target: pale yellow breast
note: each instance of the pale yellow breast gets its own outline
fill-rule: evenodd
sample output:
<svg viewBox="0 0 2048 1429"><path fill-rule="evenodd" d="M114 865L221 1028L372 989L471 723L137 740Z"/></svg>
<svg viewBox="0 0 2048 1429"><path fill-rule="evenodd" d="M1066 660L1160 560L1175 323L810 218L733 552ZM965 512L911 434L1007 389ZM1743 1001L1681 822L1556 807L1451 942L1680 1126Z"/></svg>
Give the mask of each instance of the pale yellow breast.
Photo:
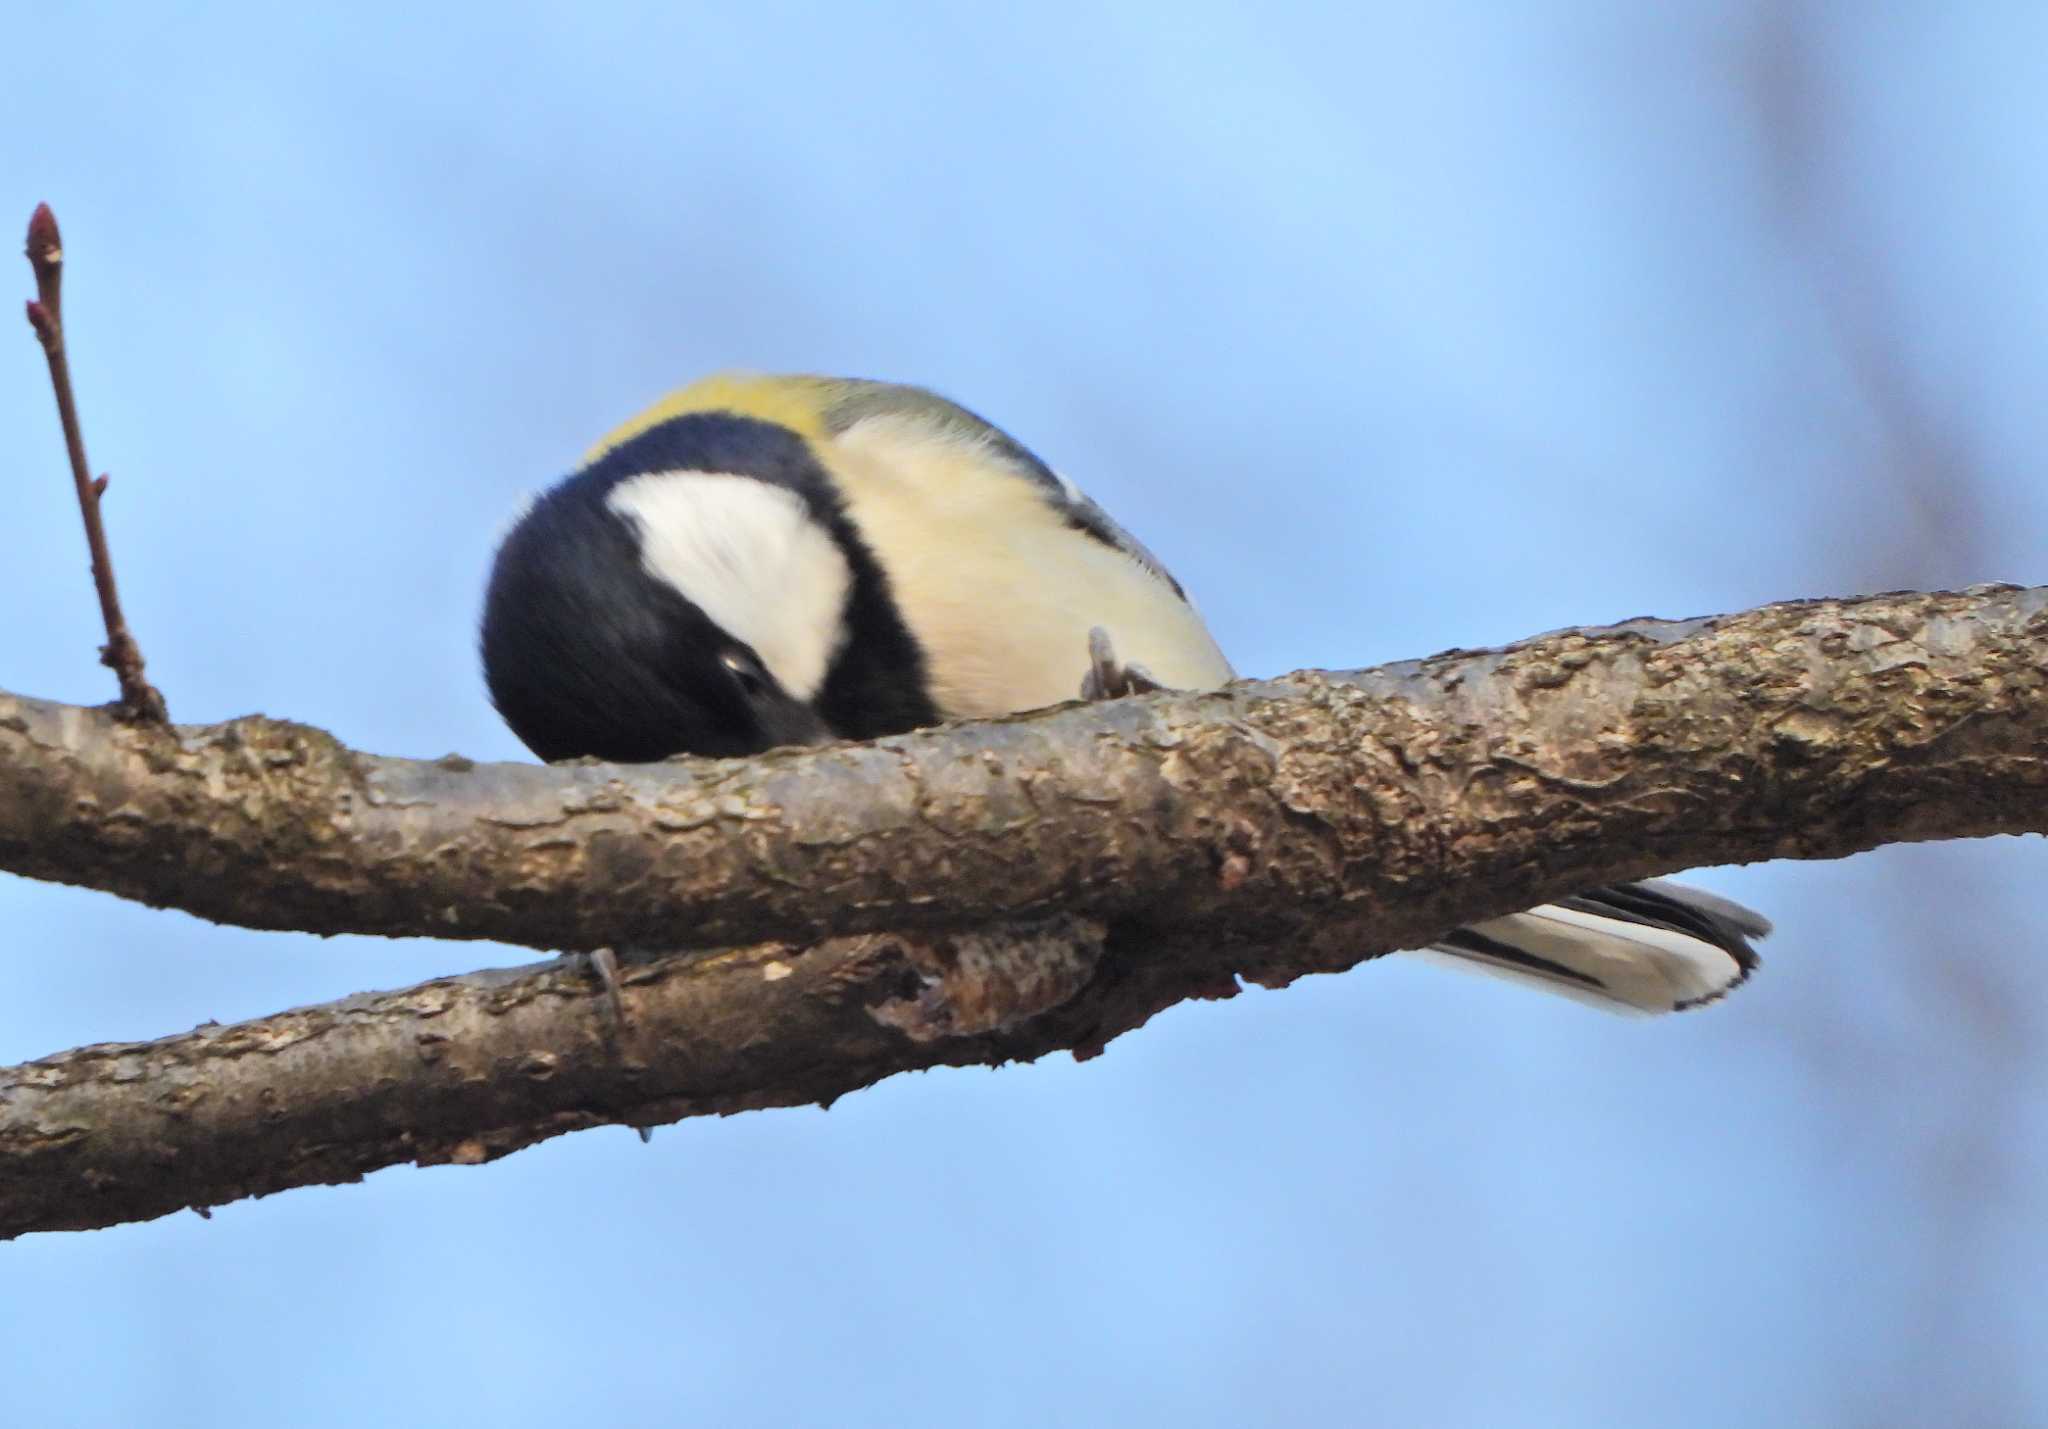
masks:
<svg viewBox="0 0 2048 1429"><path fill-rule="evenodd" d="M1088 667L1088 633L1096 625L1108 629L1120 660L1144 666L1159 682L1178 688L1211 688L1234 678L1228 663L1194 609L1126 554L1073 528L1035 490L1028 478L994 464L980 445L932 433L912 420L880 416L861 421L828 444L852 518L880 558L903 616L927 654L935 701L948 719L995 716L1076 699Z"/></svg>

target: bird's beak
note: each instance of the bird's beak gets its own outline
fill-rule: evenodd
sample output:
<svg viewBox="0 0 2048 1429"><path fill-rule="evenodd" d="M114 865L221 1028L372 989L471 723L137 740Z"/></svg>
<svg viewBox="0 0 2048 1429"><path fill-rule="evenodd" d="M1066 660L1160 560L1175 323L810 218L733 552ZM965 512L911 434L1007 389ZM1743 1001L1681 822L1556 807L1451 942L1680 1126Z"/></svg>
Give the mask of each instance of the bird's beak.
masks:
<svg viewBox="0 0 2048 1429"><path fill-rule="evenodd" d="M763 702L756 708L763 735L771 747L818 745L831 742L837 737L810 705L778 692L777 697Z"/></svg>

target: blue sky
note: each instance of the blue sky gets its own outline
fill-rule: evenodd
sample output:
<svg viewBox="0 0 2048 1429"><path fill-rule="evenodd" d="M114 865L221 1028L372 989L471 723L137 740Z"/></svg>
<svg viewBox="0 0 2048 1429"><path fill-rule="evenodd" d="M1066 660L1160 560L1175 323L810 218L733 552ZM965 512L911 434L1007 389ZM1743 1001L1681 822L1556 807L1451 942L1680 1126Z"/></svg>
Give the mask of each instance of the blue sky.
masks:
<svg viewBox="0 0 2048 1429"><path fill-rule="evenodd" d="M178 719L289 715L381 753L523 758L482 697L473 631L490 545L518 499L663 390L723 365L837 371L932 384L998 421L1078 480L1175 568L1244 672L1351 666L1643 614L1694 616L1780 598L1993 579L2044 583L2048 202L2038 67L2048 21L2031 5L1474 4L1421 7L466 6L306 16L253 7L45 7L13 17L0 70L0 224L48 199L66 227L73 356L131 618ZM1641 1024L1395 961L1167 1014L1096 1061L903 1077L834 1107L567 1137L484 1169L412 1169L137 1226L0 1246L0 1361L12 1422L355 1424L376 1413L528 1423L1855 1424L2048 1418L2044 1004L2034 956L2048 927L2048 858L2031 838L1712 872L1704 881L1778 919L1756 984L1709 1013ZM0 938L14 954L0 1060L173 1031L526 955L504 948L261 935L0 878ZM89 703L109 697L77 523L37 348L0 342L0 562L17 615L0 634L0 688Z"/></svg>

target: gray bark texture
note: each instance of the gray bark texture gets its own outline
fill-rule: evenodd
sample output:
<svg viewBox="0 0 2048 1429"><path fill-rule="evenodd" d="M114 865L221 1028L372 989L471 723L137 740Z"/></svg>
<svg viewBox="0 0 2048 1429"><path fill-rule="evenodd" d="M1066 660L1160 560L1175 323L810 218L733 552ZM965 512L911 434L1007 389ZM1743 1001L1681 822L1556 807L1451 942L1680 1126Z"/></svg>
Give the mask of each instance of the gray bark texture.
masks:
<svg viewBox="0 0 2048 1429"><path fill-rule="evenodd" d="M0 868L255 928L503 941L542 949L662 948L625 966L623 1022L613 1016L581 960L465 975L147 1043L91 1046L0 1071L0 1236L136 1220L301 1185L350 1181L387 1164L479 1163L569 1129L826 1101L902 1070L1096 1050L1172 1003L1332 970L1585 887L1705 864L1841 856L1887 842L2048 831L2048 589L1984 588L1783 604L1727 617L1564 631L1497 650L1094 705L743 761L549 767L358 755L315 729L258 717L168 730L121 723L112 714L0 694Z"/></svg>

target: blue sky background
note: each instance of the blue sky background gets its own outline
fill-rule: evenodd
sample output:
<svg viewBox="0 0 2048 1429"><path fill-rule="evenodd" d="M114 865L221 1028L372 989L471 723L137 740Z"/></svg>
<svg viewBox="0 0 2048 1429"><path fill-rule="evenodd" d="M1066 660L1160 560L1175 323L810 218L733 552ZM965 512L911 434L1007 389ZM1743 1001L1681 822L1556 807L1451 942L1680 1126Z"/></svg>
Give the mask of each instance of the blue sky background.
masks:
<svg viewBox="0 0 2048 1429"><path fill-rule="evenodd" d="M33 7L11 17L0 63L0 224L49 199L65 226L73 355L131 617L178 719L290 715L379 753L524 757L483 699L472 636L491 541L519 497L664 389L723 365L839 371L933 384L1002 423L1083 484L1176 568L1244 672L1357 665L1643 614L1693 616L1785 597L2047 577L2048 153L2041 145L2048 12L2026 4L1473 4L1418 6L459 6L305 17L266 7ZM0 1375L9 1423L900 1424L1860 1425L2048 1422L2048 1060L2042 1053L2048 857L2037 839L1893 849L1844 862L1718 870L1702 880L1778 919L1762 977L1714 1011L1641 1024L1394 961L1167 1014L1096 1061L899 1078L836 1106L564 1138L484 1169L410 1169L149 1224L0 1246ZM260 935L0 877L0 1062L266 1012L523 955L470 945ZM0 345L1 688L87 703L111 694L41 357L25 329Z"/></svg>

